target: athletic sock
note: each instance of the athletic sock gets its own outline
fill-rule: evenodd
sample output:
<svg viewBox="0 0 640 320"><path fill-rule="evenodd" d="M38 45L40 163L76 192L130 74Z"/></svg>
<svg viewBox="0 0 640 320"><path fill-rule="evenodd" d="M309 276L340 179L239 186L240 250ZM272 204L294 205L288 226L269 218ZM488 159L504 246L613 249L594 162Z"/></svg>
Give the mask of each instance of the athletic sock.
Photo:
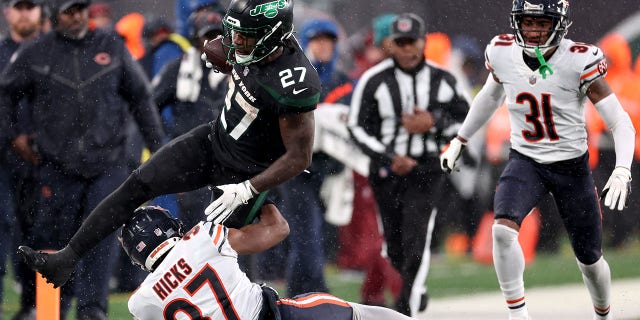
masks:
<svg viewBox="0 0 640 320"><path fill-rule="evenodd" d="M610 296L611 278L609 266L603 256L597 261L589 266L577 261L579 268L582 273L583 280L589 292L594 308L594 319L599 320L606 319L610 319Z"/></svg>
<svg viewBox="0 0 640 320"><path fill-rule="evenodd" d="M492 228L493 246L493 255L494 265L501 290L508 306L510 319L528 319L528 311L525 302L523 273L525 268L524 256L518 240L518 231L506 226L499 224L494 224Z"/></svg>

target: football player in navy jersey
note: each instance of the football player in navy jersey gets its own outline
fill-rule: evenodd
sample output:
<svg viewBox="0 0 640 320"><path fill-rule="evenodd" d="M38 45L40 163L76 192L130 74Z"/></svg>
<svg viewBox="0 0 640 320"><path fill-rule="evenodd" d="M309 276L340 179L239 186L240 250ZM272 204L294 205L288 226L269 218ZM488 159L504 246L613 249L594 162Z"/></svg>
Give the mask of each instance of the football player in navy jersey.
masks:
<svg viewBox="0 0 640 320"><path fill-rule="evenodd" d="M259 206L267 190L299 174L311 164L314 127L313 111L318 103L321 87L319 77L293 36L293 0L235 0L230 3L223 21L225 29L225 44L230 47L229 62L234 65L222 113L215 121L199 126L168 143L131 174L119 188L103 200L90 214L64 249L52 254L41 253L24 246L18 249L27 263L57 287L66 282L79 259L104 238L120 227L131 215L134 210L146 201L160 195L193 190L210 185L216 198L205 211L208 220L231 227L239 227L251 221L253 216L231 214L241 205Z"/></svg>
<svg viewBox="0 0 640 320"><path fill-rule="evenodd" d="M612 209L624 210L629 193L630 170L634 149L635 132L631 120L604 79L607 69L602 50L592 45L572 41L564 38L570 25L568 1L548 0L514 0L510 22L515 33L496 36L488 45L485 52L486 64L491 73L482 89L477 95L465 120L449 147L441 156L441 168L448 172L454 171L456 162L465 143L491 116L504 100L509 111L511 126L511 149L508 164L499 178L494 201L495 222L492 228L494 264L501 290L508 306L510 319L529 319L525 301L523 274L525 266L523 254L517 239L520 225L525 217L547 192L552 194L566 229L585 284L589 291L594 308L593 319L610 319L610 268L602 253L602 219L597 192L589 166L588 159L584 104L588 98L595 106L611 131L615 142L616 166L603 190L604 205Z"/></svg>

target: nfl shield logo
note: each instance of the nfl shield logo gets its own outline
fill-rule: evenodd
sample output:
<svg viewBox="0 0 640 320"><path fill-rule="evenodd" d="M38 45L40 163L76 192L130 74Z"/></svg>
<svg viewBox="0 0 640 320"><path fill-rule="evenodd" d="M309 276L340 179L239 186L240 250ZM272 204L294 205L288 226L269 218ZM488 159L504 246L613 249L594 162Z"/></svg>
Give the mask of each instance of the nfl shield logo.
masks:
<svg viewBox="0 0 640 320"><path fill-rule="evenodd" d="M146 248L146 244L142 241L135 246L137 247L135 247L138 252L140 252Z"/></svg>
<svg viewBox="0 0 640 320"><path fill-rule="evenodd" d="M161 236L162 234L162 230L161 230L158 228L157 227L154 231L154 234L157 236Z"/></svg>
<svg viewBox="0 0 640 320"><path fill-rule="evenodd" d="M533 85L536 83L537 79L538 78L534 75L532 75L531 77L530 75L529 82L532 86Z"/></svg>

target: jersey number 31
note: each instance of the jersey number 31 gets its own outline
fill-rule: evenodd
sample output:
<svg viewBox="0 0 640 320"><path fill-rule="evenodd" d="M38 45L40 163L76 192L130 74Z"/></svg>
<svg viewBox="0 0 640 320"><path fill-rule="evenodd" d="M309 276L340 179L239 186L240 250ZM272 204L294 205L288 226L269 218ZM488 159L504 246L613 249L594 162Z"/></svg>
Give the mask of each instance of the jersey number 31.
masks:
<svg viewBox="0 0 640 320"><path fill-rule="evenodd" d="M541 104L535 96L528 92L524 92L517 95L516 100L515 98L517 104L523 104L528 103L530 107L530 112L525 115L526 121L532 124L535 130L522 130L522 135L527 141L534 142L540 141L545 137L545 133L551 141L555 141L559 139L553 118L551 103L551 94L542 94Z"/></svg>

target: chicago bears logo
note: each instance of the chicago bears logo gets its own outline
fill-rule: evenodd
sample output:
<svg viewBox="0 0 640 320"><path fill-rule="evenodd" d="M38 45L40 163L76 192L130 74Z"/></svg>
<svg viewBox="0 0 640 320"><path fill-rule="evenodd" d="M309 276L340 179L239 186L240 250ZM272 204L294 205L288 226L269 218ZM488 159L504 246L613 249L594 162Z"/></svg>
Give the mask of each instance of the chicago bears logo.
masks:
<svg viewBox="0 0 640 320"><path fill-rule="evenodd" d="M607 71L607 64L606 60L603 59L603 60L599 62L597 68L599 73L601 74L605 74Z"/></svg>
<svg viewBox="0 0 640 320"><path fill-rule="evenodd" d="M412 20L410 19L399 19L397 25L399 31L404 32L410 32L412 28Z"/></svg>
<svg viewBox="0 0 640 320"><path fill-rule="evenodd" d="M100 65L107 65L111 62L111 58L109 54L104 52L103 52L96 54L93 61Z"/></svg>

